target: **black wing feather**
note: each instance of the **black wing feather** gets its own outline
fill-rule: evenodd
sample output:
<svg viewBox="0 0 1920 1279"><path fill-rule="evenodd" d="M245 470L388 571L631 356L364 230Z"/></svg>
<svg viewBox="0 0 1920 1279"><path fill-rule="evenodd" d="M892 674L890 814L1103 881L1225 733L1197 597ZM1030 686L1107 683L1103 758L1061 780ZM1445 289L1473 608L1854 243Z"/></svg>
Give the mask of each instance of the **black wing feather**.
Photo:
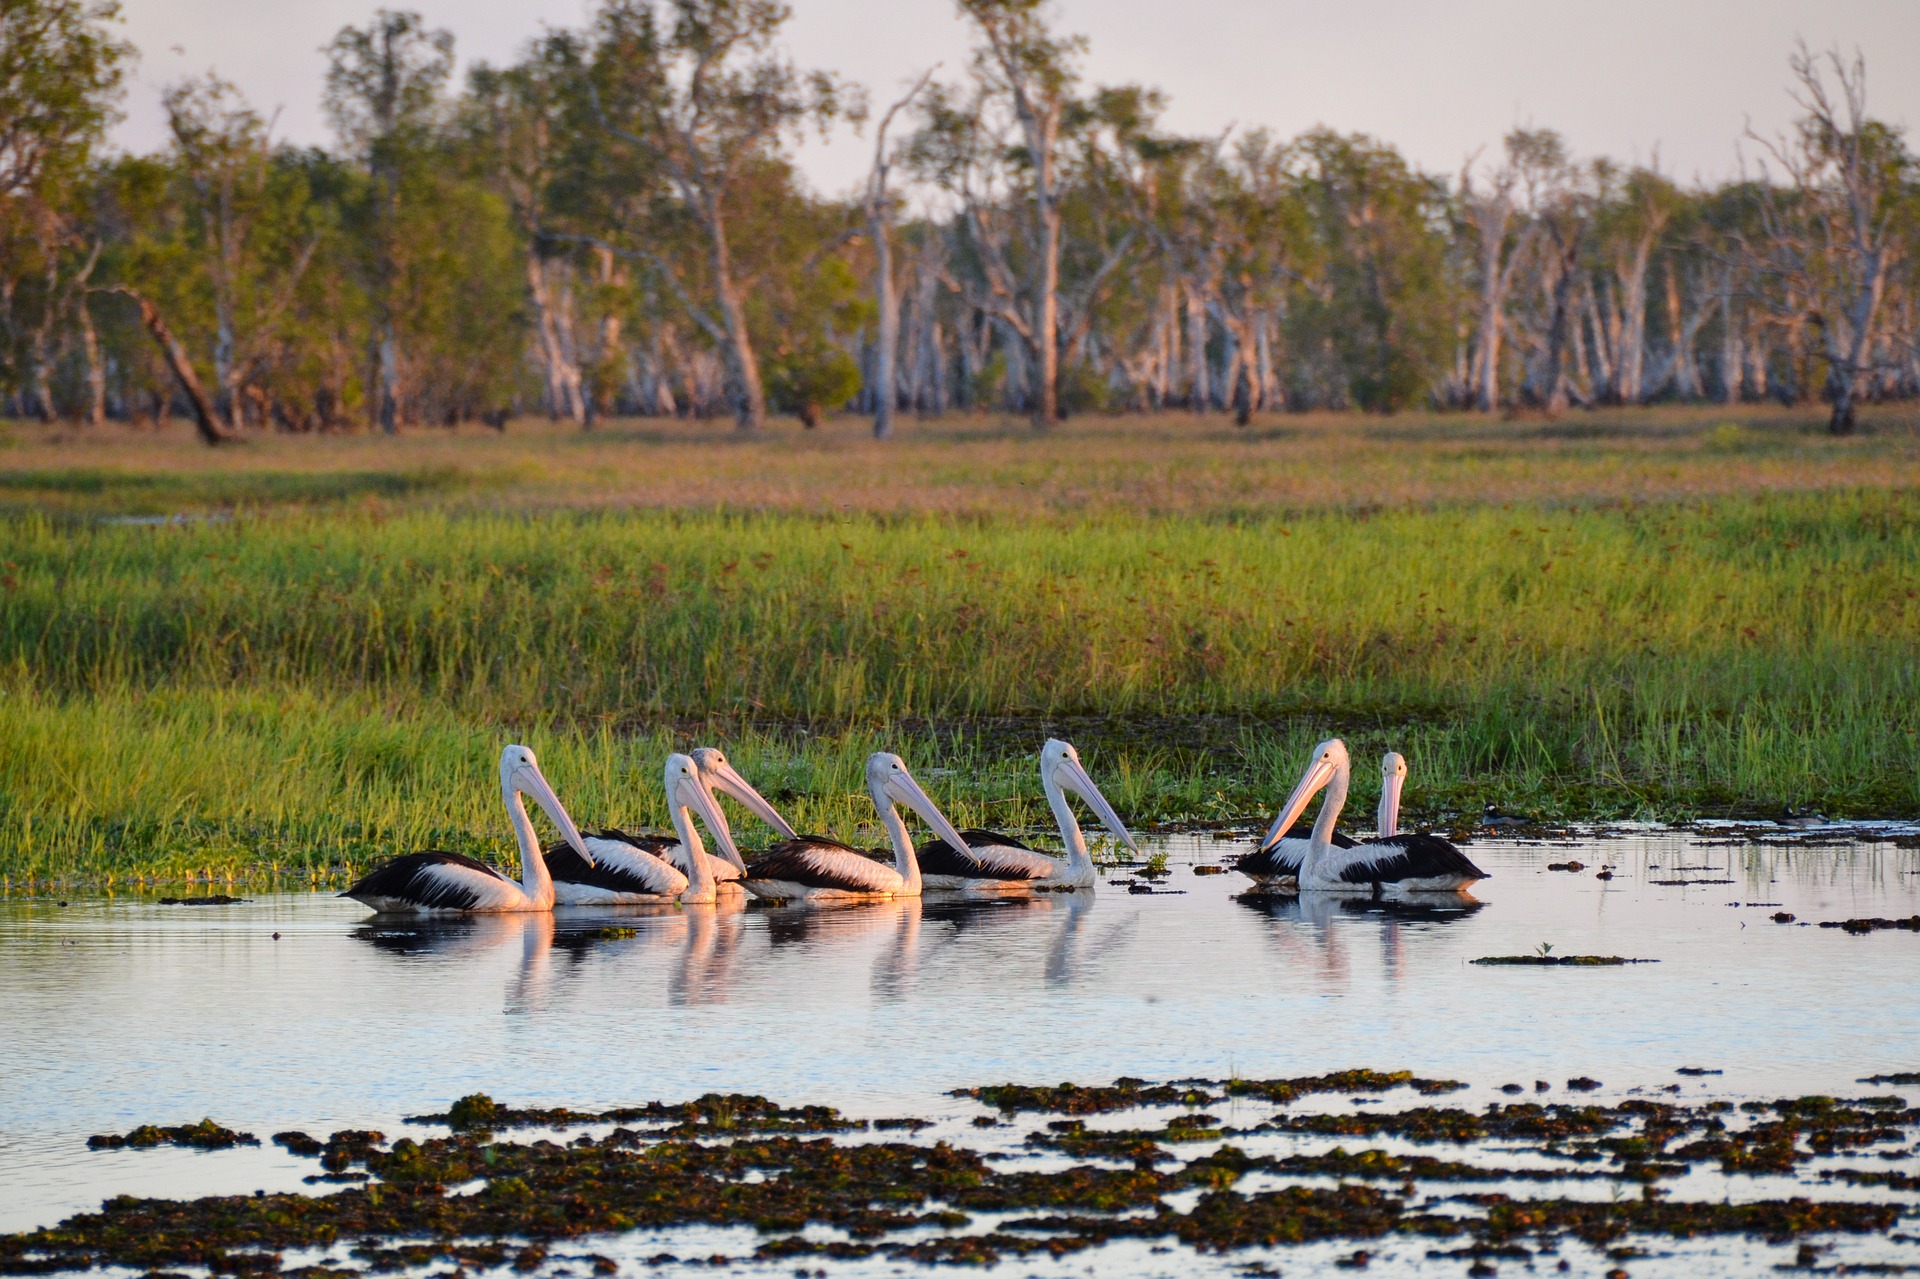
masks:
<svg viewBox="0 0 1920 1279"><path fill-rule="evenodd" d="M395 857L374 870L339 895L357 899L401 899L432 909L472 910L479 905L479 896L470 888L445 883L425 873L437 866L456 865L508 882L513 882L495 868L470 857L450 852L429 851Z"/></svg>
<svg viewBox="0 0 1920 1279"><path fill-rule="evenodd" d="M1474 880L1488 877L1449 841L1430 834L1412 832L1369 842L1369 846L1390 847L1398 851L1377 858L1367 865L1354 865L1343 868L1341 881L1355 884L1392 883L1404 880L1457 876Z"/></svg>
<svg viewBox="0 0 1920 1279"><path fill-rule="evenodd" d="M854 853L879 861L873 854L825 836L803 836L797 839L781 841L770 846L762 856L748 865L746 878L764 880L769 879L805 882L805 876L812 873L812 866L802 860L809 849L824 848Z"/></svg>
<svg viewBox="0 0 1920 1279"><path fill-rule="evenodd" d="M623 868L597 860L590 866L567 842L559 841L544 850L549 873L556 882L587 886L620 893L650 894L658 891L658 887L629 874ZM588 837L624 843L640 851L662 857L677 844L677 840L658 835L632 834L613 828L582 833Z"/></svg>
<svg viewBox="0 0 1920 1279"><path fill-rule="evenodd" d="M971 846L1000 847L1033 853L1038 851L1012 837L985 830L970 829L961 831L970 847L967 851L956 849L945 840L937 839L916 848L916 855L923 874L959 877L969 879L1025 882L1036 878L1036 872L1025 868L994 865L973 854Z"/></svg>

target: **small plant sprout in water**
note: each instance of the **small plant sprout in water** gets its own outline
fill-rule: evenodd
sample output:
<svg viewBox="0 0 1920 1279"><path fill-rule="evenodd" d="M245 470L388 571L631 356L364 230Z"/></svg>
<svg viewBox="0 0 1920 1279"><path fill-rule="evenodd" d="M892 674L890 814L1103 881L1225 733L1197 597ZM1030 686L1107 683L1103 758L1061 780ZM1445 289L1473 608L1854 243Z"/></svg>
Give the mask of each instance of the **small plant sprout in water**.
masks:
<svg viewBox="0 0 1920 1279"><path fill-rule="evenodd" d="M1547 942L1540 942L1536 949L1536 953L1543 958L1550 956L1554 948L1552 944Z"/></svg>
<svg viewBox="0 0 1920 1279"><path fill-rule="evenodd" d="M1168 854L1164 851L1156 851L1148 857L1145 870L1148 875L1163 875L1168 873Z"/></svg>

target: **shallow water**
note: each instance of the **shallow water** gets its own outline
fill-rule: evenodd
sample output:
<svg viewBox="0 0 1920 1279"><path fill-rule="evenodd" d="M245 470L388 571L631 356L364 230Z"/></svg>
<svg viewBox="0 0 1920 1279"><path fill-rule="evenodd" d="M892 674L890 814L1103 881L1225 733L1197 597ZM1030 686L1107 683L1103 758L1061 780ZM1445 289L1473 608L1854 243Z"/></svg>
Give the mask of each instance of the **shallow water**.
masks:
<svg viewBox="0 0 1920 1279"><path fill-rule="evenodd" d="M1449 1100L1478 1107L1503 1083L1600 1078L1596 1101L1681 1081L1686 1099L1862 1092L1861 1075L1920 1068L1920 936L1906 931L1850 936L1817 921L1920 914L1920 853L1882 827L1861 832L1630 831L1563 842L1481 839L1467 850L1491 874L1476 903L1408 908L1364 902L1240 900L1244 879L1193 872L1246 846L1187 836L1164 842L1174 872L1152 896L1121 889L976 904L928 899L823 909L639 909L419 924L372 921L355 902L302 892L223 907L162 906L141 898L0 900L0 1230L44 1225L119 1192L178 1195L296 1187L313 1166L276 1150L88 1152L87 1134L210 1117L264 1137L279 1129L383 1128L477 1090L520 1104L599 1105L736 1090L874 1115L947 1116L953 1136L978 1107L943 1095L956 1086L994 1082L1104 1082L1117 1075L1282 1077L1364 1065L1462 1079L1475 1087ZM1545 942L1558 954L1609 954L1660 961L1616 969L1488 968L1471 958L1532 951ZM1197 1259L1128 1243L1101 1250L1100 1271L1187 1272ZM1084 1258L1011 1264L1023 1273L1086 1273ZM1724 1075L1679 1080L1683 1065L1724 1070ZM1580 873L1545 869L1577 858Z"/></svg>

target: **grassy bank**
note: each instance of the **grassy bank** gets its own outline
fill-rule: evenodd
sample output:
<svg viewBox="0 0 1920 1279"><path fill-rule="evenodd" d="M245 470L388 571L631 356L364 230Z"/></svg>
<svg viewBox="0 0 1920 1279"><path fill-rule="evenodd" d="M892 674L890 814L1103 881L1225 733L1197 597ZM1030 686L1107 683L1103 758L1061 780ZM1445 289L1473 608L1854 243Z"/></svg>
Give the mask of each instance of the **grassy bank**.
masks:
<svg viewBox="0 0 1920 1279"><path fill-rule="evenodd" d="M1122 811L1140 820L1218 820L1272 811L1316 737L1339 730L1365 755L1393 745L1413 762L1409 804L1429 818L1490 800L1564 817L1760 812L1792 800L1850 813L1920 813L1920 499L1910 486L1653 502L1484 503L1138 513L1123 504L1047 513L638 509L504 513L391 499L313 507L260 501L225 522L123 525L56 511L0 518L0 865L13 878L274 865L299 873L429 844L496 853L508 845L489 778L501 742L528 740L582 820L658 824L657 765L670 743L716 739L808 827L857 834L872 812L858 796L858 761L878 744L902 750L962 820L1021 825L1042 817L1029 754L1047 731L1072 735ZM1352 803L1372 802L1364 774Z"/></svg>

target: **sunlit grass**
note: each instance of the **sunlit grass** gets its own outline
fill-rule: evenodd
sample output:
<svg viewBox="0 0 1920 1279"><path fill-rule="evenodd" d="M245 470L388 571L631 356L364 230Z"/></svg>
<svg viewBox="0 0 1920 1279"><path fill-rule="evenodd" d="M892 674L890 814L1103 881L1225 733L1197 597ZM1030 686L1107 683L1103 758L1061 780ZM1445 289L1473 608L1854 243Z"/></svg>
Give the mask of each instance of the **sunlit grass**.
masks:
<svg viewBox="0 0 1920 1279"><path fill-rule="evenodd" d="M1920 500L1908 488L1592 507L1522 503L1146 515L1120 509L1018 515L660 511L506 513L401 504L244 508L231 521L151 526L22 513L0 524L0 872L17 876L274 865L302 874L426 845L502 853L509 845L491 777L503 741L533 744L580 821L660 825L656 770L669 745L713 739L808 828L874 839L859 761L881 745L905 753L961 822L1045 823L1030 753L1048 730L1072 735L1122 811L1139 820L1228 820L1272 811L1315 738L1339 730L1363 759L1391 745L1409 755L1415 812L1467 811L1488 799L1549 815L1624 816L1760 810L1793 800L1853 813L1920 812ZM1361 768L1352 807L1370 806L1370 769Z"/></svg>

